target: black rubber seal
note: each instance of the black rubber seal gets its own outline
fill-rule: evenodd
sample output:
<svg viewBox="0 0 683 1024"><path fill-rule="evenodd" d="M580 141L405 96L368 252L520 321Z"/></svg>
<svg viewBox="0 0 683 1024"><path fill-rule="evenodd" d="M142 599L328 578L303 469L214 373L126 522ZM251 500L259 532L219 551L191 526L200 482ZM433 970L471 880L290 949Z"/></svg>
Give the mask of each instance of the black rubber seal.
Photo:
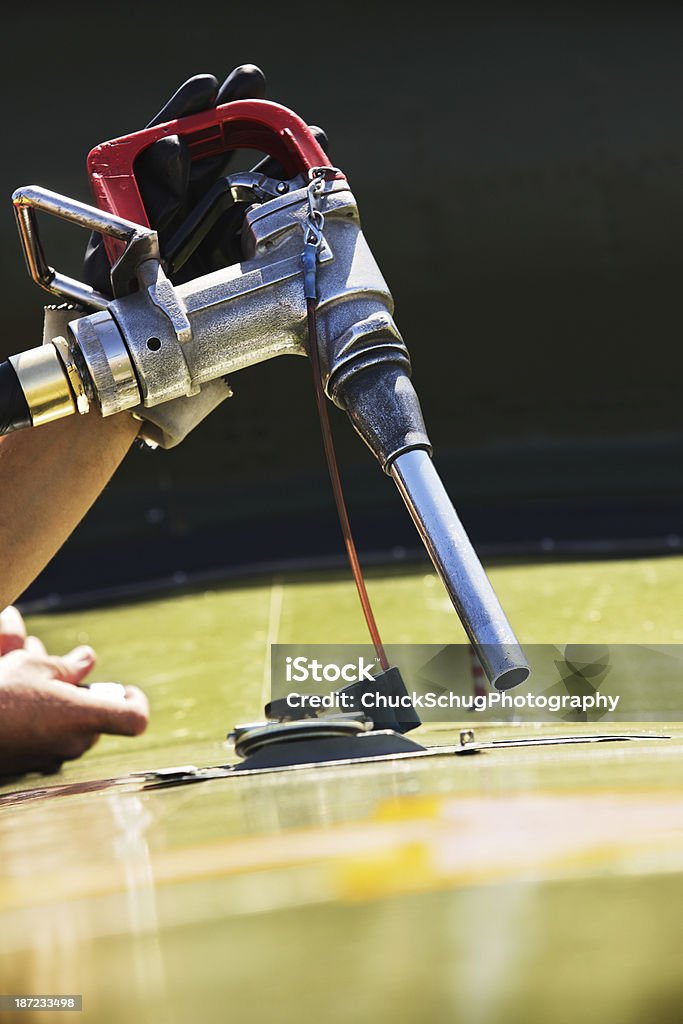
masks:
<svg viewBox="0 0 683 1024"><path fill-rule="evenodd" d="M0 363L0 436L32 425L31 414L18 378L12 365L8 360Z"/></svg>

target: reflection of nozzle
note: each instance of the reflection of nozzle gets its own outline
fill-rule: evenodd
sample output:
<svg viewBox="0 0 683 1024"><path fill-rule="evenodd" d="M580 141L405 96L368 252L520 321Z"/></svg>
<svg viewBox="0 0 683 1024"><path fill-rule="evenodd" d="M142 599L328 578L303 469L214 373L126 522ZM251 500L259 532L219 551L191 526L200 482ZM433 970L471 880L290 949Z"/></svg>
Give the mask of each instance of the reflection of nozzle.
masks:
<svg viewBox="0 0 683 1024"><path fill-rule="evenodd" d="M70 383L67 369L54 344L48 344L10 357L9 361L21 387L32 425L37 426L75 413L77 409L76 397Z"/></svg>

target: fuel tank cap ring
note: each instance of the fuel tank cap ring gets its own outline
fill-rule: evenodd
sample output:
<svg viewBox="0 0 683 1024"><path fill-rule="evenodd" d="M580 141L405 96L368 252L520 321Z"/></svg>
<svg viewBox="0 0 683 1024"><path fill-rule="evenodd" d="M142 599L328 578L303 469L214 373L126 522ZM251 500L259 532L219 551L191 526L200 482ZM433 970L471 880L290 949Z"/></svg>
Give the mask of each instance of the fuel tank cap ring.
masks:
<svg viewBox="0 0 683 1024"><path fill-rule="evenodd" d="M240 757L245 758L271 745L298 741L353 737L369 731L372 726L371 720L359 717L343 716L327 716L325 717L282 722L257 722L236 726L227 738L233 742L235 751Z"/></svg>

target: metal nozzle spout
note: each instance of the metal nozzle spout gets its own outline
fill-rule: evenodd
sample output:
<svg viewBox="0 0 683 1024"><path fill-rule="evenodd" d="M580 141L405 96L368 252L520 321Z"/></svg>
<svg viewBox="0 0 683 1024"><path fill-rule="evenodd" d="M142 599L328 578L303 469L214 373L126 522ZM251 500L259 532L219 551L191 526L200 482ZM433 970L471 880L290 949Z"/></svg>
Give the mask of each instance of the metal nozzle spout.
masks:
<svg viewBox="0 0 683 1024"><path fill-rule="evenodd" d="M413 450L398 456L391 464L390 470L415 524L491 684L498 690L507 690L522 683L529 677L530 669L521 648L428 453L423 450Z"/></svg>

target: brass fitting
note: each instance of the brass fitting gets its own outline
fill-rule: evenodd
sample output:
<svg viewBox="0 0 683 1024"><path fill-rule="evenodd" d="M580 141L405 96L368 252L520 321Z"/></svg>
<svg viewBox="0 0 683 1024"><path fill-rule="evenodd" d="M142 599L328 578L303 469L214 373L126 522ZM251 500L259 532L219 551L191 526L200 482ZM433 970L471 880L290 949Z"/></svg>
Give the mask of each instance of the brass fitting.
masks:
<svg viewBox="0 0 683 1024"><path fill-rule="evenodd" d="M66 369L53 342L12 356L10 360L23 390L34 427L75 413L77 406L69 381Z"/></svg>

